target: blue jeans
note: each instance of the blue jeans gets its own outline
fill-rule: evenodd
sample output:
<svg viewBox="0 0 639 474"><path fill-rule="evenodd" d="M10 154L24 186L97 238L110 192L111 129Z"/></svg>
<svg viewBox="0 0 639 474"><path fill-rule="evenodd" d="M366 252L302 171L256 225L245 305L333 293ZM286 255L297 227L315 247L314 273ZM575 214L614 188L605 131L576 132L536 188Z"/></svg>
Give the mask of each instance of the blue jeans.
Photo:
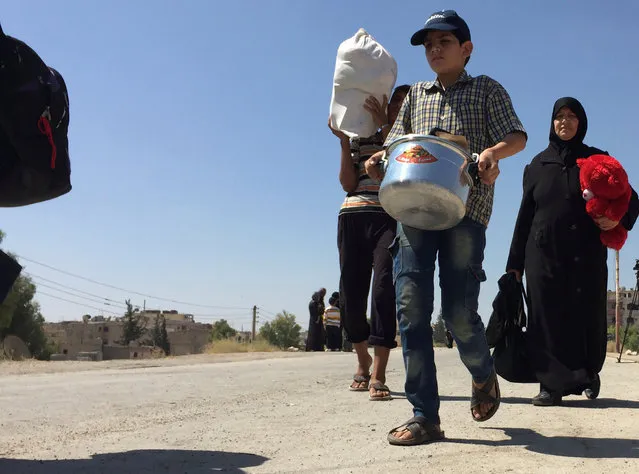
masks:
<svg viewBox="0 0 639 474"><path fill-rule="evenodd" d="M442 311L442 316L456 343L462 360L476 383L484 383L492 375L493 363L486 340L484 325L477 311L480 285L486 278L482 265L484 255L486 227L468 218L464 218L462 222L453 228L441 231L424 231L398 224L397 236L390 248L393 256L393 276L395 283L397 312L406 374L405 392L408 400L413 406L414 416L424 416L431 423L439 424L439 398L434 357L431 321L434 302L434 273L436 256L439 264Z"/></svg>

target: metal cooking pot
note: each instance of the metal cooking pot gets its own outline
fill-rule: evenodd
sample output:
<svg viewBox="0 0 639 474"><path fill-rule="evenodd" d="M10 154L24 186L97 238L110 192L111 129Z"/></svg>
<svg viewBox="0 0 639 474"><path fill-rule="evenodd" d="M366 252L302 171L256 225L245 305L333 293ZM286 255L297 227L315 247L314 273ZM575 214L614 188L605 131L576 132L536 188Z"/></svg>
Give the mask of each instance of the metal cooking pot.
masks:
<svg viewBox="0 0 639 474"><path fill-rule="evenodd" d="M479 179L477 171L477 154L470 155L465 149L453 142L433 135L416 135L412 134L400 137L392 142L386 149L382 162L385 172L379 191L380 203L388 214L404 225L424 230L444 230L455 226L464 218L470 187L477 183Z"/></svg>

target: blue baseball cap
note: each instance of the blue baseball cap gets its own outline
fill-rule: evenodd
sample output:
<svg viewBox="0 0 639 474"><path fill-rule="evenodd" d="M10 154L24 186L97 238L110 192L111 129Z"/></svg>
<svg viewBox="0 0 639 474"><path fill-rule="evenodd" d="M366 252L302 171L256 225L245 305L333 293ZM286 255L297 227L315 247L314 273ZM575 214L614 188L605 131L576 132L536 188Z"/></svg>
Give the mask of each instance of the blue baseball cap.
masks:
<svg viewBox="0 0 639 474"><path fill-rule="evenodd" d="M424 27L415 33L411 38L411 45L416 46L423 45L428 32L435 30L452 32L459 40L461 44L471 39L470 31L468 26L464 20L453 10L443 10L431 14L425 23Z"/></svg>

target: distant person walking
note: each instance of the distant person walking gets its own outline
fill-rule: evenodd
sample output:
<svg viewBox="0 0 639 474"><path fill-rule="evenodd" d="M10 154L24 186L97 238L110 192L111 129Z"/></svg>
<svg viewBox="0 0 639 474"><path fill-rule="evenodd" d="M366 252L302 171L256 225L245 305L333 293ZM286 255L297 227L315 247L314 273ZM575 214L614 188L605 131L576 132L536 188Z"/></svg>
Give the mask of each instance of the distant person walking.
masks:
<svg viewBox="0 0 639 474"><path fill-rule="evenodd" d="M324 347L325 335L323 321L323 316L325 308L324 299L326 292L326 288L322 288L313 294L309 306L309 323L308 334L306 344L306 351L324 351Z"/></svg>
<svg viewBox="0 0 639 474"><path fill-rule="evenodd" d="M329 305L324 312L324 321L326 336L326 344L329 351L340 351L342 343L342 336L340 324L341 324L341 319L340 310L336 305L339 300L332 295L329 299Z"/></svg>

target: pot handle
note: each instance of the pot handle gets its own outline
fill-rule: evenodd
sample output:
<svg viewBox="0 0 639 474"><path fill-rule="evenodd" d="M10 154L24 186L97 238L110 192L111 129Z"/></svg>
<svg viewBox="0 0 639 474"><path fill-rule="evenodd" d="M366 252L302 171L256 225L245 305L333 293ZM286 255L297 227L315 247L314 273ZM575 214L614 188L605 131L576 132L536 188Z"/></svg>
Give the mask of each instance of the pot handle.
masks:
<svg viewBox="0 0 639 474"><path fill-rule="evenodd" d="M480 178L478 172L478 160L479 156L476 152L471 155L471 160L465 169L465 173L468 179L468 181L471 186L480 184Z"/></svg>
<svg viewBox="0 0 639 474"><path fill-rule="evenodd" d="M381 171L384 176L385 176L388 166L389 162L388 161L388 153L386 149L385 150L384 148L382 157L375 167L378 167Z"/></svg>
<svg viewBox="0 0 639 474"><path fill-rule="evenodd" d="M384 174L386 173L388 166L388 154L386 148L382 151L384 152L380 161L378 165L379 166L380 166Z"/></svg>

